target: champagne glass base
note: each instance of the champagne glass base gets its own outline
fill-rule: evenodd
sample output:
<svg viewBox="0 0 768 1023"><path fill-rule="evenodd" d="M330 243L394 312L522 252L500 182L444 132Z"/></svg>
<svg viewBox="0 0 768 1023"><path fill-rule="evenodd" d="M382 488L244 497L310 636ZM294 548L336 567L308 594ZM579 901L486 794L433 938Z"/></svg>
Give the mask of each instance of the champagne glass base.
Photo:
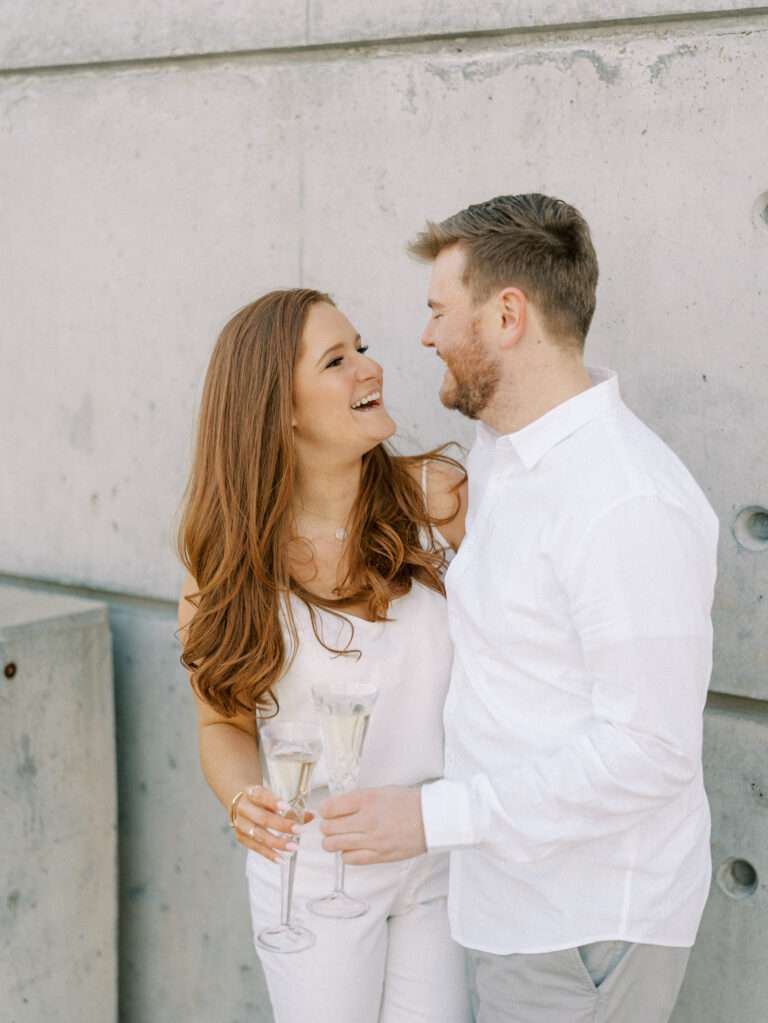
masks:
<svg viewBox="0 0 768 1023"><path fill-rule="evenodd" d="M351 897L342 891L334 891L328 895L307 901L307 909L317 916L328 918L349 919L361 916L368 912L369 906L365 901Z"/></svg>
<svg viewBox="0 0 768 1023"><path fill-rule="evenodd" d="M270 951L285 953L299 952L311 948L316 943L316 938L312 931L303 927L292 925L287 926L283 925L264 929L257 935L256 942L260 948Z"/></svg>

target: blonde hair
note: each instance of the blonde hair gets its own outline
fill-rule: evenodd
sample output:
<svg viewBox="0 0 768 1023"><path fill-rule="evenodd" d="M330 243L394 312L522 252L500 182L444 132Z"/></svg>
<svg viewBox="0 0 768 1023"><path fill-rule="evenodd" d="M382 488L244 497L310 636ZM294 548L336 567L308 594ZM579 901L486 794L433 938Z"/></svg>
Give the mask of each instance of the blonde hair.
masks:
<svg viewBox="0 0 768 1023"><path fill-rule="evenodd" d="M578 210L562 200L538 194L526 194L498 197L469 207L438 223L430 222L408 247L408 251L418 259L433 261L443 248L460 242L467 252L464 281L470 288L475 302L483 302L497 289L517 285L537 304L555 336L565 339L576 337L582 348L595 311L598 264L588 225Z"/></svg>

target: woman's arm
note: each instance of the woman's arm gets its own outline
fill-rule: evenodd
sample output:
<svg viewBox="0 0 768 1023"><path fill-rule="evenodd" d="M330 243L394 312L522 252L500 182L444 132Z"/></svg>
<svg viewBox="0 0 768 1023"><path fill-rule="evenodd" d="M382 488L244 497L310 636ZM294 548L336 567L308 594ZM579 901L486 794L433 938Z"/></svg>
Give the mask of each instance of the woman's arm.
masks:
<svg viewBox="0 0 768 1023"><path fill-rule="evenodd" d="M427 477L427 500L429 513L432 518L441 519L451 516L450 520L439 526L439 530L455 551L459 548L465 534L465 520L467 505L467 481L457 469L450 465L437 461L432 461L428 464ZM460 480L460 486L455 488ZM459 501L457 508L457 497Z"/></svg>
<svg viewBox="0 0 768 1023"><path fill-rule="evenodd" d="M265 829L289 833L295 822L279 815L278 801L270 791L263 787L258 751L255 714L244 714L229 718L222 715L204 701L192 690L197 710L197 723L200 763L207 783L228 813L234 796L240 792L246 793L238 800L235 835L239 843L279 863L277 852L287 849L290 838L276 838ZM198 591L195 580L188 574L182 588L179 604L179 633L182 645L196 608L187 598Z"/></svg>

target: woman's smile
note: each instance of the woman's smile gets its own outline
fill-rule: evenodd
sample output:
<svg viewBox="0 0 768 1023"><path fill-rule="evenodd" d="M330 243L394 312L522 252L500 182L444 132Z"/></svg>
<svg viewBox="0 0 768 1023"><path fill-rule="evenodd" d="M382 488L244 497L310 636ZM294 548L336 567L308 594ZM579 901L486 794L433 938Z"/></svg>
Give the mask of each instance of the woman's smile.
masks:
<svg viewBox="0 0 768 1023"><path fill-rule="evenodd" d="M377 389L370 392L354 402L351 407L353 411L363 412L382 407L381 396L381 390Z"/></svg>

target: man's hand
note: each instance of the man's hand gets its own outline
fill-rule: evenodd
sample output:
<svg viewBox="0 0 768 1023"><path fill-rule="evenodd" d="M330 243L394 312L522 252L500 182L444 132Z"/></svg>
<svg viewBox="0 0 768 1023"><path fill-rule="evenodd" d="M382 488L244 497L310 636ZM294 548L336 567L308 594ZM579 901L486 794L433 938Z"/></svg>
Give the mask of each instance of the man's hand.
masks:
<svg viewBox="0 0 768 1023"><path fill-rule="evenodd" d="M323 846L328 852L342 851L344 864L363 865L407 859L425 853L426 846L422 820L420 793L418 789L391 786L377 789L360 790L332 797L321 804L320 813L324 819L320 829L324 836Z"/></svg>

